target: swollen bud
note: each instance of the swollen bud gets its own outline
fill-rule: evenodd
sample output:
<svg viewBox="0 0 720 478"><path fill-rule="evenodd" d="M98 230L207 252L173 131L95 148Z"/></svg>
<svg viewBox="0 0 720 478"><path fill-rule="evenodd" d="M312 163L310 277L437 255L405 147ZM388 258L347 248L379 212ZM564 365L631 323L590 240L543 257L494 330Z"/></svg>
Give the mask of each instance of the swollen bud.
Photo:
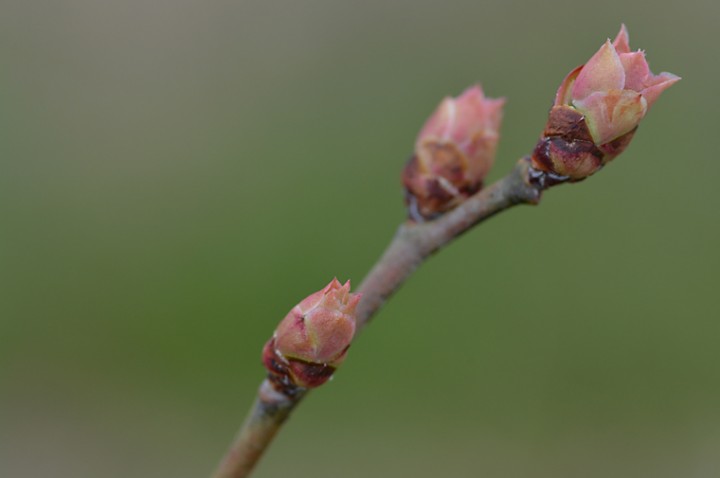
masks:
<svg viewBox="0 0 720 478"><path fill-rule="evenodd" d="M480 85L469 88L457 98L446 97L423 126L416 141L414 154L405 167L402 177L406 192L406 198L411 218L418 220L431 219L453 208L478 191L482 186L483 180L493 164L501 124L504 99L491 99L485 97Z"/></svg>
<svg viewBox="0 0 720 478"><path fill-rule="evenodd" d="M263 351L263 363L270 373L270 378L276 386L286 389L295 387L314 388L326 382L344 359L355 332L355 311L361 295L350 293L350 280L343 285L337 279L333 279L325 288L307 297L293 308L280 323L272 337L267 343Z"/></svg>
<svg viewBox="0 0 720 478"><path fill-rule="evenodd" d="M607 41L586 64L573 70L560 85L543 134L532 155L532 162L540 177L556 182L581 180L591 175L622 152L629 144L639 123L662 92L681 78L666 72L654 75L650 70L643 51L630 52L627 28L623 25L614 42Z"/></svg>

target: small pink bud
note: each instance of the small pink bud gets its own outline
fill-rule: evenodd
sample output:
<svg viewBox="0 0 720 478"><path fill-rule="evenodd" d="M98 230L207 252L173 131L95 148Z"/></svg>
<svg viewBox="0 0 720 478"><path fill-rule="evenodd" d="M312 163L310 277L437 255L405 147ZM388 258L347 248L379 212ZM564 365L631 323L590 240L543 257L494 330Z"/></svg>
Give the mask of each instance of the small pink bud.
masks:
<svg viewBox="0 0 720 478"><path fill-rule="evenodd" d="M605 164L621 153L629 143L639 123L662 92L681 78L669 73L653 74L650 70L643 51L630 52L628 30L623 24L614 42L607 41L586 64L573 70L560 85L544 133L533 154L533 166L537 169L573 181L581 180L597 171Z"/></svg>
<svg viewBox="0 0 720 478"><path fill-rule="evenodd" d="M485 97L480 86L475 84L456 98L446 97L423 126L416 141L414 154L403 171L403 181L411 217L416 220L431 219L451 209L479 190L493 163L499 135L504 99L491 99Z"/></svg>
<svg viewBox="0 0 720 478"><path fill-rule="evenodd" d="M292 309L280 323L275 332L263 351L263 361L275 383L282 386L292 385L308 388L316 387L327 381L338 366L342 363L355 333L355 311L361 295L350 293L350 280L343 285L335 278L325 288L307 297Z"/></svg>

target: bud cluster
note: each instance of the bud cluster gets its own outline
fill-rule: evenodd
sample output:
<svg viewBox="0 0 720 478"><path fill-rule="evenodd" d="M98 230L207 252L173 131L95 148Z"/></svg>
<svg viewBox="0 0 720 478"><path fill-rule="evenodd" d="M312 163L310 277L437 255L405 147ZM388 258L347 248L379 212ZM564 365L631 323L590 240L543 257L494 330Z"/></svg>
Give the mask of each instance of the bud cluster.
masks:
<svg viewBox="0 0 720 478"><path fill-rule="evenodd" d="M446 97L423 126L416 141L414 154L405 166L402 177L411 218L419 221L431 219L455 207L482 187L484 178L492 166L498 141L504 100L485 98L481 86L477 85L469 88L457 98Z"/></svg>
<svg viewBox="0 0 720 478"><path fill-rule="evenodd" d="M285 392L290 392L298 388L313 388L323 384L329 379L345 357L354 335L356 326L355 311L361 295L350 293L350 280L343 285L337 279L333 279L328 285L319 291L310 295L294 307L279 324L272 337L266 344L263 351L263 362L269 373L270 379L276 387Z"/></svg>
<svg viewBox="0 0 720 478"><path fill-rule="evenodd" d="M543 186L562 181L579 181L593 174L618 155L629 145L639 123L662 92L681 78L666 72L654 75L650 70L643 51L630 51L628 30L623 26L614 41L608 40L588 62L572 71L560 85L543 134L532 153L532 163Z"/></svg>

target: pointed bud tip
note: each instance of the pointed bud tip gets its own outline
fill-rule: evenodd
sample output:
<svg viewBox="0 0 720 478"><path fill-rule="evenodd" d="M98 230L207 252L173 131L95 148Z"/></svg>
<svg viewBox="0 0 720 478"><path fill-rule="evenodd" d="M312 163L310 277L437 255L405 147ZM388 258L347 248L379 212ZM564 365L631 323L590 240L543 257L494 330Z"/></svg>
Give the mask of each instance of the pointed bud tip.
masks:
<svg viewBox="0 0 720 478"><path fill-rule="evenodd" d="M351 316L354 320L356 319L355 315L356 309L362 297L362 293L351 293L347 305L346 309L346 313Z"/></svg>
<svg viewBox="0 0 720 478"><path fill-rule="evenodd" d="M626 25L622 23L619 31L613 43L614 46L619 53L630 53L629 36L628 31Z"/></svg>
<svg viewBox="0 0 720 478"><path fill-rule="evenodd" d="M338 277L334 277L323 290L323 291L327 292L333 290L341 288L342 286L341 282L336 278Z"/></svg>
<svg viewBox="0 0 720 478"><path fill-rule="evenodd" d="M625 84L625 71L619 56L611 42L607 40L582 68L579 73L572 87L571 94L573 100L581 100L586 98L596 92L623 89Z"/></svg>
<svg viewBox="0 0 720 478"><path fill-rule="evenodd" d="M478 83L467 88L457 97L457 101L466 101L472 99L480 99L480 100L484 99L484 92L481 85Z"/></svg>

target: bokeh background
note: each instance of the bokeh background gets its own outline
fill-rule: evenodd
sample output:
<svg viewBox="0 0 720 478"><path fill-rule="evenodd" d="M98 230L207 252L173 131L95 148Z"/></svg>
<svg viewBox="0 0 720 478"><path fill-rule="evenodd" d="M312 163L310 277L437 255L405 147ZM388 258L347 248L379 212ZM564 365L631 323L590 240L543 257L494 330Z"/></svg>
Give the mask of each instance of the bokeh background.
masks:
<svg viewBox="0 0 720 478"><path fill-rule="evenodd" d="M0 25L0 477L196 477L209 475L237 429L263 376L259 351L281 317L301 298L337 277L359 282L404 217L399 173L421 124L442 98L481 80L488 95L508 97L501 147L492 178L500 177L533 146L559 81L627 22L633 47L646 49L654 72L669 70L685 78L660 98L625 155L586 183L553 189L538 207L517 208L483 224L424 265L359 338L340 373L299 408L257 470L256 477L610 477L716 477L720 471L720 315L717 307L720 227L717 92L720 4L710 0L662 1L379 1L3 0Z"/></svg>

